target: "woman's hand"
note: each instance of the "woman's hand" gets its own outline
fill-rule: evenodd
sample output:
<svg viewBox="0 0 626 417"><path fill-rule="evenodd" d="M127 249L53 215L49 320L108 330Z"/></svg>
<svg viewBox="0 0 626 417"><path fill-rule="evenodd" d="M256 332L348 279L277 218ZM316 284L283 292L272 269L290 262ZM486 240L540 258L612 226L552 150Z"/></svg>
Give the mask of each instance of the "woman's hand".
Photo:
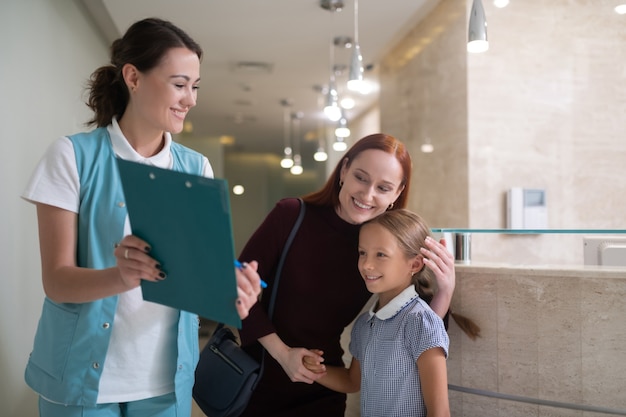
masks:
<svg viewBox="0 0 626 417"><path fill-rule="evenodd" d="M56 207L39 203L37 209L42 267L42 280L46 296L58 303L80 303L89 302L125 292L138 286L142 279L156 281L163 278L155 260L146 253L149 244L134 236L127 236L114 247L109 248L117 259L116 265L103 269L94 269L77 266L77 253L78 217L76 213Z"/></svg>
<svg viewBox="0 0 626 417"><path fill-rule="evenodd" d="M314 351L303 348L294 348L288 347L286 354L282 357L278 358L279 363L292 382L302 382L311 384L321 377L324 373L315 372L310 370L305 364L305 360L309 363L321 363L324 359Z"/></svg>
<svg viewBox="0 0 626 417"><path fill-rule="evenodd" d="M130 289L134 288L140 285L142 279L154 282L160 281L166 278L165 272L161 270L161 266L158 261L149 256L150 249L150 245L141 239L133 235L126 235L116 246L114 250L115 257L117 258L117 264L124 286Z"/></svg>
<svg viewBox="0 0 626 417"><path fill-rule="evenodd" d="M243 261L241 268L236 268L237 288L238 297L236 303L237 311L241 319L245 319L248 315L251 308L257 301L261 291L260 278L257 272L258 264L255 260L249 263Z"/></svg>
<svg viewBox="0 0 626 417"><path fill-rule="evenodd" d="M421 248L421 252L424 257L424 262L426 266L432 270L436 277L438 290L431 301L430 306L442 319L448 311L455 287L455 264L454 258L445 246L446 242L442 238L440 243L428 236L425 242L427 248Z"/></svg>
<svg viewBox="0 0 626 417"><path fill-rule="evenodd" d="M311 384L324 375L309 370L304 364L305 359L312 363L317 362L321 363L324 359L313 350L309 350L304 348L293 348L287 345L280 339L276 333L272 333L258 339L259 341L267 351L281 366L286 374L292 382L302 382Z"/></svg>

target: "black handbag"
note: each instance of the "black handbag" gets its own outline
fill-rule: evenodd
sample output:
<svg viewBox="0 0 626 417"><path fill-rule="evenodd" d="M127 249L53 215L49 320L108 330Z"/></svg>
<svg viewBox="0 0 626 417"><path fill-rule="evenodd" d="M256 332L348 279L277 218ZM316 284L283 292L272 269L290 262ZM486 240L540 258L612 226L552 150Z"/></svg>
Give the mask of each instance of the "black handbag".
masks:
<svg viewBox="0 0 626 417"><path fill-rule="evenodd" d="M207 417L238 417L246 407L255 388L263 372L265 356L265 350L263 349L260 363L247 354L240 346L234 333L220 322L202 351L195 372L195 381L192 392L194 400ZM281 271L288 250L304 217L305 205L300 198L300 212L284 246L277 268L277 272L273 285L268 312L268 317L272 318L276 294Z"/></svg>

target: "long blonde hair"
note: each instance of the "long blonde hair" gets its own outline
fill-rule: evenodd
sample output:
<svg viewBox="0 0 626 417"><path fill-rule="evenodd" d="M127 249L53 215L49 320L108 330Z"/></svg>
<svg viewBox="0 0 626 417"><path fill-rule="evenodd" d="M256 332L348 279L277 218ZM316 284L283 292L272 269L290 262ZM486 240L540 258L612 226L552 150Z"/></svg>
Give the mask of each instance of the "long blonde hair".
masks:
<svg viewBox="0 0 626 417"><path fill-rule="evenodd" d="M431 229L426 222L420 215L406 209L399 209L387 211L376 217L365 222L364 225L371 224L377 224L388 230L396 239L408 260L421 255L420 248L425 247L425 241L428 236L432 237ZM413 275L412 281L420 297L430 304L437 291L437 283L435 275L431 269L423 265L420 271ZM480 327L472 320L462 315L454 313L450 309L449 312L459 327L473 340L480 336Z"/></svg>

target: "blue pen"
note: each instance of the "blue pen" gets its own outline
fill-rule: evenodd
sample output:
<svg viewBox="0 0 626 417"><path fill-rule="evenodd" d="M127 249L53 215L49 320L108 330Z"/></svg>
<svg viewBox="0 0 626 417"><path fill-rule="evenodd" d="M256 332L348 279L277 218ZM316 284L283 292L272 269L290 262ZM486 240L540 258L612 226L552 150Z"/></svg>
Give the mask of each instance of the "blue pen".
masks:
<svg viewBox="0 0 626 417"><path fill-rule="evenodd" d="M237 260L235 260L234 263L235 267L240 269L243 267L241 263ZM261 289L262 288L267 288L267 283L261 279L260 282Z"/></svg>

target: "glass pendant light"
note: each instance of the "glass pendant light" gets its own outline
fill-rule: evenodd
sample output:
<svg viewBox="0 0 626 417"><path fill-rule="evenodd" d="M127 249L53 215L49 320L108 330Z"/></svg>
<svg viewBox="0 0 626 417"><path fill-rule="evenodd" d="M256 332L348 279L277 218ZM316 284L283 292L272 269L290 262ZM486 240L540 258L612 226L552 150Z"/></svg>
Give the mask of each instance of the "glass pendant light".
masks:
<svg viewBox="0 0 626 417"><path fill-rule="evenodd" d="M282 168L290 168L293 166L294 162L292 158L292 152L290 136L290 107L291 103L286 99L281 100L281 104L284 108L283 112L284 132L284 154L281 160L280 164Z"/></svg>
<svg viewBox="0 0 626 417"><path fill-rule="evenodd" d="M363 79L363 73L364 71L362 62L363 60L360 49L360 46L358 38L358 0L354 0L354 26L355 30L353 51L352 55L347 84L348 89L352 91L359 91L362 89Z"/></svg>
<svg viewBox="0 0 626 417"><path fill-rule="evenodd" d="M346 150L347 148L347 144L342 137L337 137L336 136L335 141L333 144L333 150L336 151L341 152Z"/></svg>
<svg viewBox="0 0 626 417"><path fill-rule="evenodd" d="M341 109L339 106L338 94L337 90L335 77L334 58L334 43L335 42L331 41L330 46L330 77L328 89L326 97L326 104L323 111L327 118L331 121L337 121L341 116Z"/></svg>
<svg viewBox="0 0 626 417"><path fill-rule="evenodd" d="M291 174L296 175L302 174L303 170L301 157L300 152L300 122L303 116L303 112L294 112L291 116L292 121L293 125L293 149L294 153L293 158L293 164L290 169Z"/></svg>
<svg viewBox="0 0 626 417"><path fill-rule="evenodd" d="M350 130L347 125L347 120L343 117L342 116L337 127L335 130L335 134L336 136L341 138L345 138L350 136Z"/></svg>
<svg viewBox="0 0 626 417"><path fill-rule="evenodd" d="M467 51L473 53L481 53L487 51L489 47L487 36L487 24L484 9L481 0L473 0L472 8L471 8L468 31L468 38Z"/></svg>

